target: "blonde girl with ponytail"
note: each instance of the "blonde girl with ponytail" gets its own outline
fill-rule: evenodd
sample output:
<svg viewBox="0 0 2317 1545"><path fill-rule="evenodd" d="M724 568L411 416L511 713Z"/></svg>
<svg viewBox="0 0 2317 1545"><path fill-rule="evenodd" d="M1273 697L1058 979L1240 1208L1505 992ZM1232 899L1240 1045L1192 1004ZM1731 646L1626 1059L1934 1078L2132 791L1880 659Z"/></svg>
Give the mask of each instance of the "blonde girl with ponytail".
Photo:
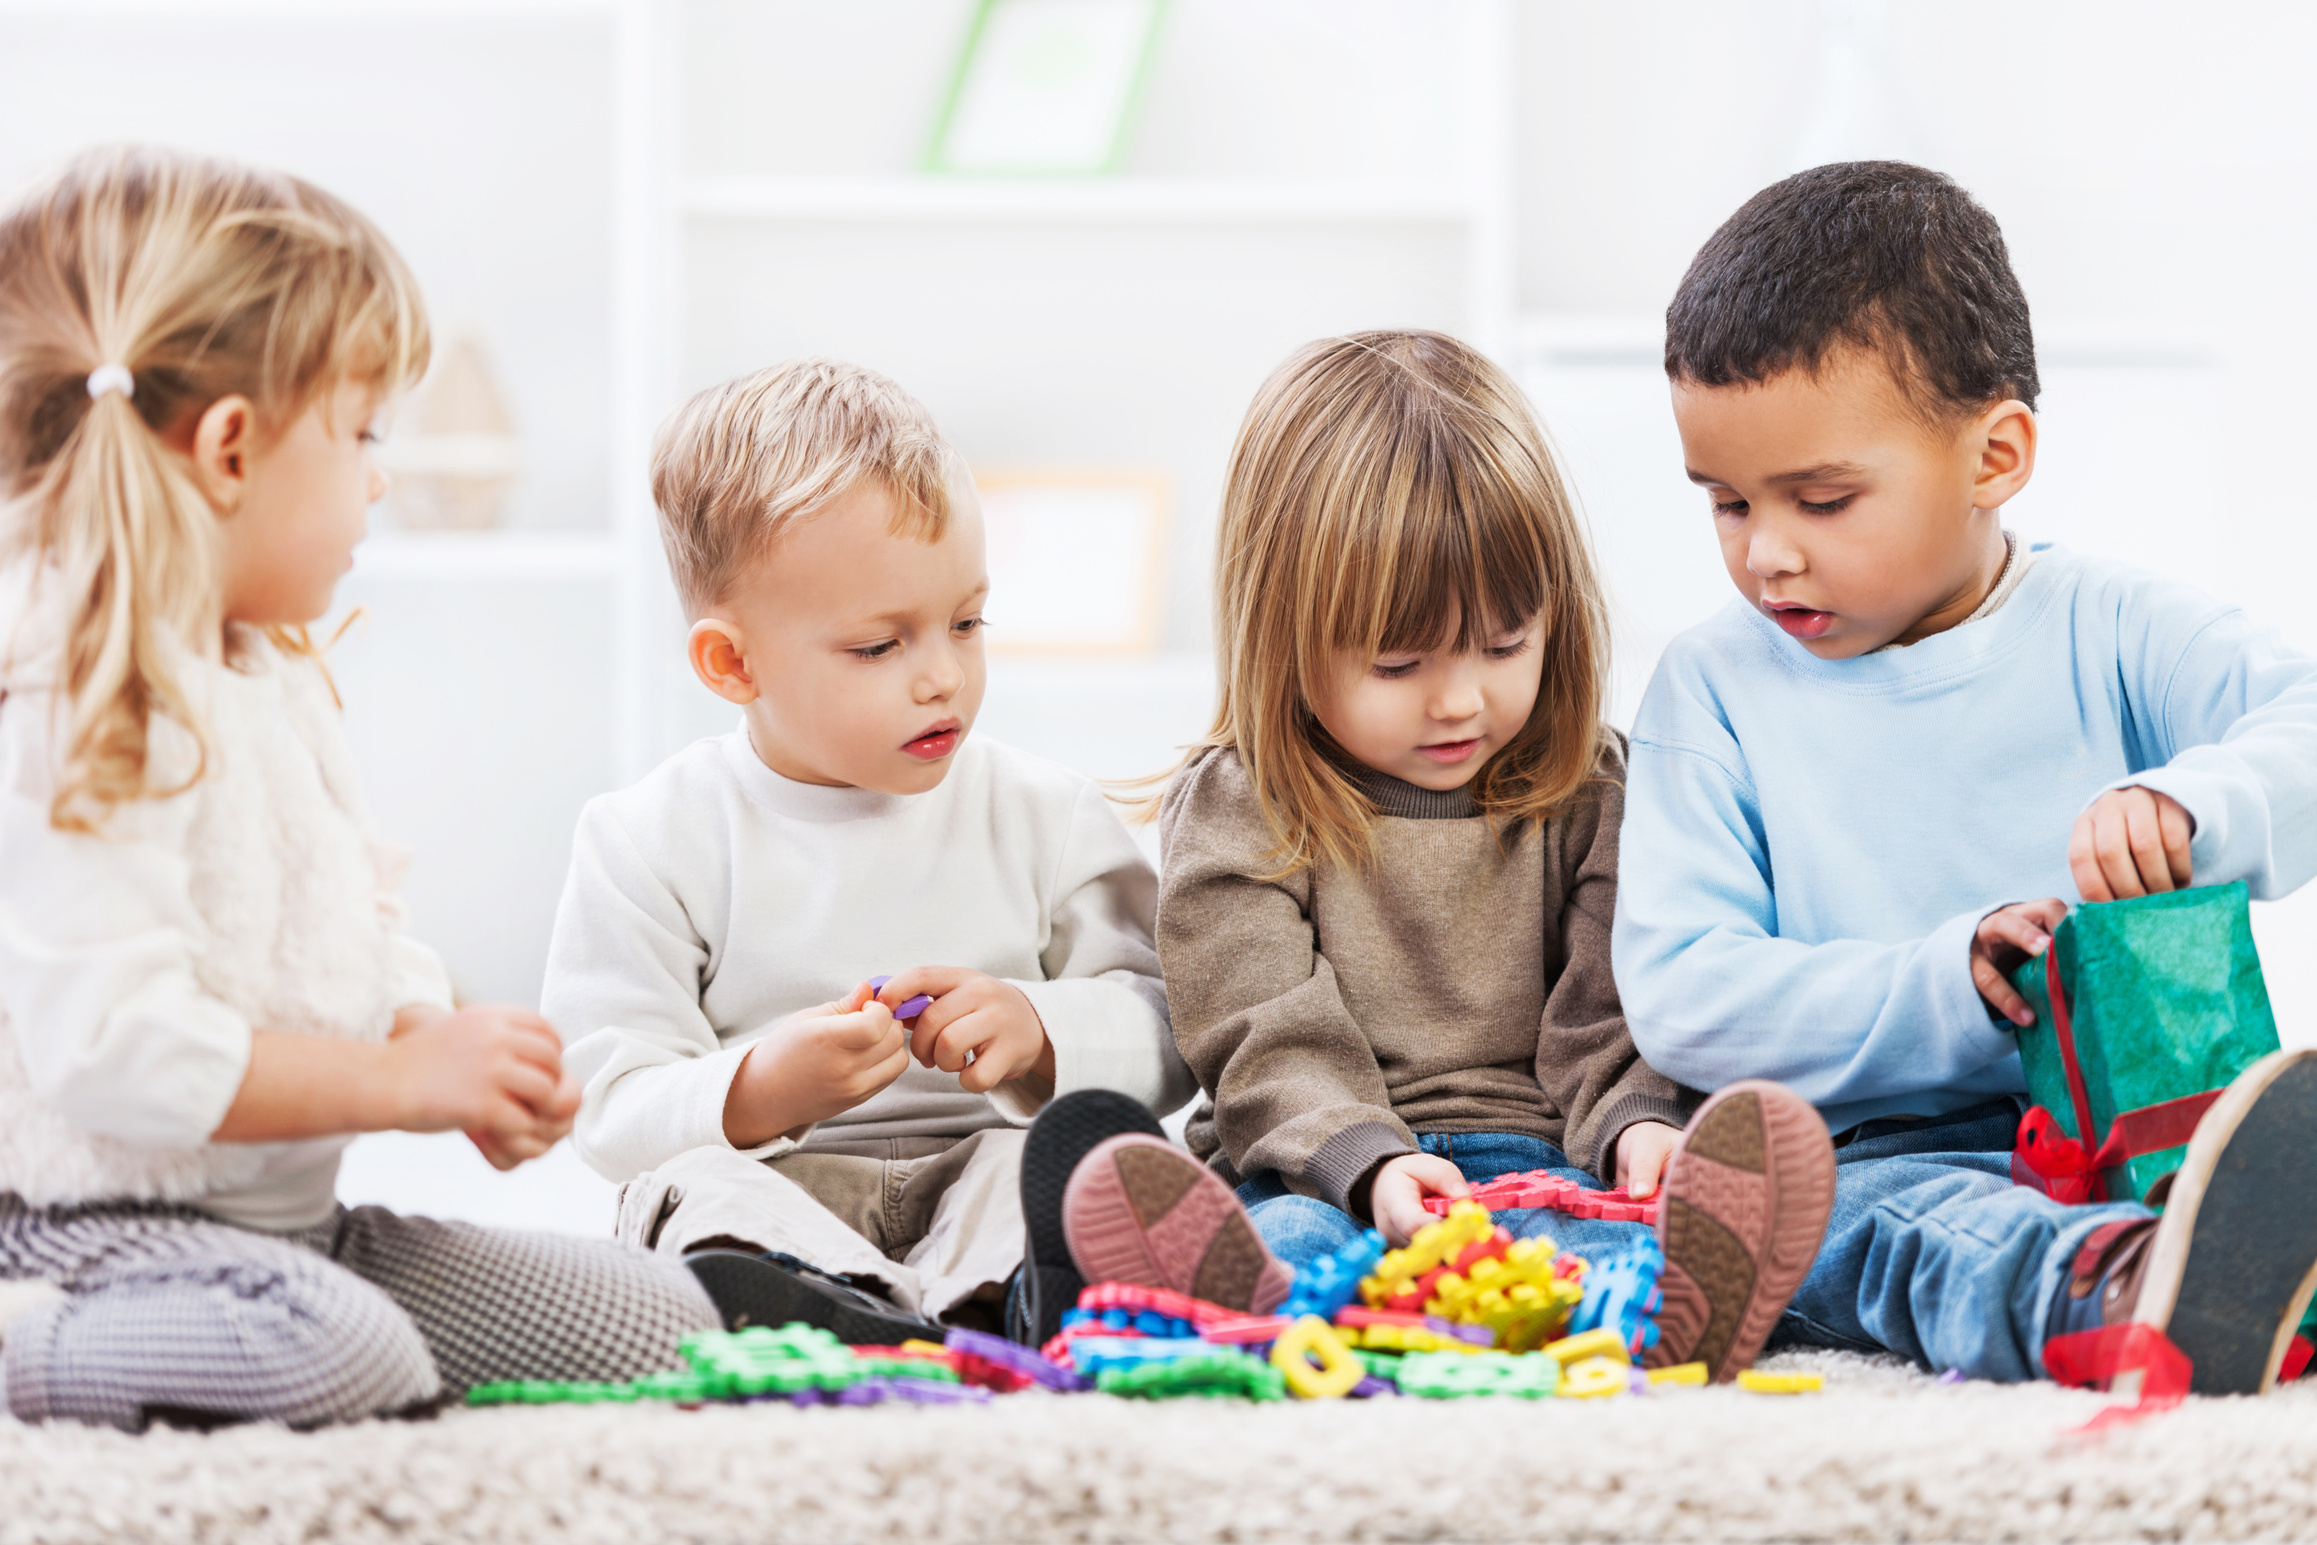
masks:
<svg viewBox="0 0 2317 1545"><path fill-rule="evenodd" d="M569 1129L578 1098L552 1027L525 1008L455 1006L440 960L401 929L397 853L371 836L330 681L305 632L327 609L385 483L371 452L381 411L427 364L427 323L411 274L380 232L348 205L297 179L163 149L91 151L0 216L0 1395L19 1419L69 1418L122 1426L269 1418L305 1425L429 1407L485 1379L627 1377L668 1365L678 1336L716 1321L687 1272L624 1247L412 1219L335 1202L339 1152L365 1130L462 1131L501 1169L540 1155Z"/></svg>
<svg viewBox="0 0 2317 1545"><path fill-rule="evenodd" d="M1396 1245L1431 1218L1422 1203L1507 1171L1549 1169L1581 1184L1652 1191L1686 1114L1685 1093L1643 1064L1626 1029L1609 960L1624 763L1624 738L1601 723L1607 640L1604 605L1576 510L1528 404L1504 373L1476 351L1438 333L1390 331L1319 340L1292 355L1261 388L1238 433L1224 492L1216 587L1221 701L1212 730L1165 791L1157 935L1175 1036L1208 1098L1186 1133L1193 1152L1234 1183L1269 1248L1298 1268L1374 1224ZM1499 1215L1519 1235L1544 1231L1588 1256L1637 1244L1641 1226L1533 1212Z"/></svg>

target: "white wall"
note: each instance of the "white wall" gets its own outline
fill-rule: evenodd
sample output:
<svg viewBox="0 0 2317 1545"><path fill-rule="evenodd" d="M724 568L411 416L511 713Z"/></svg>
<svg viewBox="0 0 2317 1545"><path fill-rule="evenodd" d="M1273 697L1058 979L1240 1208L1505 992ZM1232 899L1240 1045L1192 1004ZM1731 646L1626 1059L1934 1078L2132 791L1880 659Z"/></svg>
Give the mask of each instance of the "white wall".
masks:
<svg viewBox="0 0 2317 1545"><path fill-rule="evenodd" d="M1449 221L688 220L668 249L658 409L716 377L808 349L862 358L920 392L974 460L1129 464L1162 470L1175 490L1164 654L1125 666L1001 659L983 728L1106 777L1153 771L1206 723L1207 560L1228 440L1257 381L1295 342L1365 325L1483 326L1493 306L1529 315L1511 355L1568 458L1620 602L1622 718L1664 639L1725 597L1700 500L1682 479L1655 359L1657 317L1695 246L1749 193L1813 159L1895 153L1951 170L2003 221L2045 344L2044 458L2014 517L2020 529L2148 562L2235 597L2317 647L2304 578L2317 551L2299 474L2317 311L2301 271L2317 238L2317 144L2300 75L2317 39L2317 11L2255 0L2188 9L2147 0L1742 0L1509 0L1513 122L1494 143L1471 42L1492 12L1477 0L1175 0L1126 162L1132 178L1461 189L1506 174L1513 241L1503 297L1489 296L1473 230ZM310 174L371 212L414 262L443 328L478 327L497 356L530 459L508 519L525 530L604 530L613 504L614 309L614 5L357 0L67 5L0 0L0 187L89 141L151 136ZM369 612L335 657L381 825L417 845L411 908L471 996L532 998L577 806L616 778L610 578L413 580L359 568L343 595ZM892 176L917 165L971 0L674 0L666 178ZM567 1155L496 1178L453 1137L356 1144L345 1193L493 1220L601 1228L610 1192ZM2299 902L2260 910L2261 943L2289 1038L2317 1039L2317 910ZM655 754L730 717L681 673L670 623L650 689Z"/></svg>
<svg viewBox="0 0 2317 1545"><path fill-rule="evenodd" d="M0 7L0 189L14 190L39 171L88 144L144 139L237 157L312 178L354 203L383 227L418 273L439 334L477 328L497 360L531 456L507 520L523 528L595 527L605 520L611 164L611 24L607 15L566 15L552 25L486 5L463 17L414 7L87 6Z"/></svg>

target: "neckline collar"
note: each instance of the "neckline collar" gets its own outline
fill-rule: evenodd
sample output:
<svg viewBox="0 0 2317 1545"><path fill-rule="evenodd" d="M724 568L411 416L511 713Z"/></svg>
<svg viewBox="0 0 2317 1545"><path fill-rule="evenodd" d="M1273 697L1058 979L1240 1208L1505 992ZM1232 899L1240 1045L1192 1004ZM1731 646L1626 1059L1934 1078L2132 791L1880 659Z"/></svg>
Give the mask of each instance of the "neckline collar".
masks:
<svg viewBox="0 0 2317 1545"><path fill-rule="evenodd" d="M1342 769L1374 804L1380 816L1413 819L1462 819L1479 817L1484 813L1468 783L1450 790L1432 790L1397 778L1346 758Z"/></svg>
<svg viewBox="0 0 2317 1545"><path fill-rule="evenodd" d="M1793 673L1832 685L1877 690L1890 685L1951 677L1976 668L2018 646L2058 597L2073 555L2048 543L2033 543L2022 549L2023 570L2003 604L1991 613L1920 640L1901 649L1883 649L1846 659L1822 661L1742 598L1736 602L1753 629L1769 643L1773 656Z"/></svg>
<svg viewBox="0 0 2317 1545"><path fill-rule="evenodd" d="M876 818L897 812L918 796L889 794L853 786L833 786L812 784L790 779L768 767L755 752L744 721L719 741L727 765L751 801L780 815L808 821L831 823Z"/></svg>

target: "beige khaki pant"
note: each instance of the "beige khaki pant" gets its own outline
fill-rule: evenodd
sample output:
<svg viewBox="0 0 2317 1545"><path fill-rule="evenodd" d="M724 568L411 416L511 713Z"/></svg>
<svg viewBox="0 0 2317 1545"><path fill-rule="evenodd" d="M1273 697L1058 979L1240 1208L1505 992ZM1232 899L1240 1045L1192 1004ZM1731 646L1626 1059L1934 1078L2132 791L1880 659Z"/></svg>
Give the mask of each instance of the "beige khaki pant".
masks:
<svg viewBox="0 0 2317 1545"><path fill-rule="evenodd" d="M998 1302L1027 1248L1018 1192L1023 1131L1001 1127L957 1138L904 1138L829 1142L762 1161L711 1147L692 1150L622 1187L615 1230L619 1238L674 1257L711 1245L788 1253L828 1273L876 1279L902 1309L936 1320L967 1300Z"/></svg>

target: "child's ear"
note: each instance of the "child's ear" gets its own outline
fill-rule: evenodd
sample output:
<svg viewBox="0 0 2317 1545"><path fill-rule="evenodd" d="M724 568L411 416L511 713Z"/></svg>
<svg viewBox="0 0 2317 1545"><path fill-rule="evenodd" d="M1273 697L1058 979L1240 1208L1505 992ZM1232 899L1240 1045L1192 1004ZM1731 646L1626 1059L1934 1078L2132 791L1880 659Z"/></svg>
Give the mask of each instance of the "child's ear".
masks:
<svg viewBox="0 0 2317 1545"><path fill-rule="evenodd" d="M190 438L190 460L194 481L214 512L222 518L236 511L246 491L249 456L256 433L255 403L242 394L230 394L209 405L194 421Z"/></svg>
<svg viewBox="0 0 2317 1545"><path fill-rule="evenodd" d="M2038 430L2033 410L2014 398L1997 404L1978 417L1971 432L1979 442L1979 465L1974 481L1974 506L1981 509L1997 509L2023 490L2032 474L2036 454Z"/></svg>
<svg viewBox="0 0 2317 1545"><path fill-rule="evenodd" d="M699 680L717 695L737 705L747 706L759 695L745 657L745 645L737 625L716 617L704 617L692 625L687 642L688 658Z"/></svg>

